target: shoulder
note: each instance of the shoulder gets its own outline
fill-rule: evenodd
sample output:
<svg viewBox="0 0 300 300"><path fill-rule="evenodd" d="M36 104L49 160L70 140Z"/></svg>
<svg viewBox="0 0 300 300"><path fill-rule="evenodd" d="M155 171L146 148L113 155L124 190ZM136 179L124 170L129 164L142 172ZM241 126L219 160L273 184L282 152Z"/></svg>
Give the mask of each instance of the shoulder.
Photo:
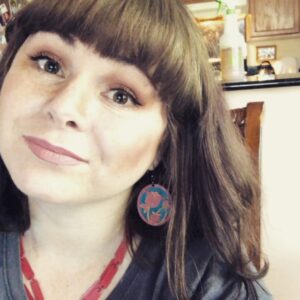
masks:
<svg viewBox="0 0 300 300"><path fill-rule="evenodd" d="M268 300L272 299L271 295L266 291L261 282L250 280L246 280L234 272L229 265L221 261L205 239L196 240L189 246L186 265L186 271L189 291L191 299L198 300L198 299L205 300L220 299L225 300L240 299L251 299L248 295L249 291L255 290L260 300Z"/></svg>
<svg viewBox="0 0 300 300"><path fill-rule="evenodd" d="M8 233L0 231L0 300L17 299L25 299L22 295L22 288L20 289L21 282L16 279L19 278L19 262L18 258L19 248L18 249L19 233ZM19 281L19 285L15 283Z"/></svg>
<svg viewBox="0 0 300 300"><path fill-rule="evenodd" d="M19 236L19 234L14 232L4 232L0 231L0 258L1 260L5 259L9 256L13 255L18 252Z"/></svg>
<svg viewBox="0 0 300 300"><path fill-rule="evenodd" d="M19 236L20 234L16 232L10 232L0 231L0 244L3 245L3 244L6 245L6 244L10 245L11 243L18 242Z"/></svg>

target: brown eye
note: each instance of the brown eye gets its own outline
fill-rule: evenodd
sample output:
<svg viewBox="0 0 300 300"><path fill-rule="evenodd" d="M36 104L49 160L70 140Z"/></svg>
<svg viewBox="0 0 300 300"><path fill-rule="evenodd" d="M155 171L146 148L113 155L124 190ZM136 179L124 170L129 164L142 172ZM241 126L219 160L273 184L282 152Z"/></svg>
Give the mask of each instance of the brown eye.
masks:
<svg viewBox="0 0 300 300"><path fill-rule="evenodd" d="M112 89L108 94L109 97L116 103L120 105L140 105L135 96L130 92L122 88L114 88L116 89Z"/></svg>
<svg viewBox="0 0 300 300"><path fill-rule="evenodd" d="M127 103L129 99L129 95L125 92L121 90L116 90L113 96L113 99L116 103L121 104L125 104Z"/></svg>
<svg viewBox="0 0 300 300"><path fill-rule="evenodd" d="M31 58L32 60L37 62L38 67L42 70L48 73L61 76L63 75L62 69L60 63L46 55L38 55L40 56L32 57Z"/></svg>
<svg viewBox="0 0 300 300"><path fill-rule="evenodd" d="M55 74L59 73L60 69L60 68L59 64L55 61L51 60L49 60L45 62L44 63L42 66L45 71L50 73ZM40 64L41 66L41 61Z"/></svg>

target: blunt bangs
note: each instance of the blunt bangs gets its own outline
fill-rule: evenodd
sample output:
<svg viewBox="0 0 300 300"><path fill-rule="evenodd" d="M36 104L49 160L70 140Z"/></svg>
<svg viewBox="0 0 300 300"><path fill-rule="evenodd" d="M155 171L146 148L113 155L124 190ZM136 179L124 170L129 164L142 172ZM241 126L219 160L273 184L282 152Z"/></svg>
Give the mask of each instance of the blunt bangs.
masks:
<svg viewBox="0 0 300 300"><path fill-rule="evenodd" d="M97 52L104 56L132 64L141 69L149 78L160 94L162 100L173 99L186 88L191 93L192 88L188 82L196 82L188 79L189 76L194 77L192 73L196 71L194 75L199 77L200 73L198 69L201 65L198 60L199 54L191 52L196 48L191 46L191 40L200 41L200 37L191 37L190 24L186 24L188 14L180 0L170 0L166 1L154 0L81 0L77 1L71 0L38 0L32 2L17 15L14 26L11 30L9 38L17 34L16 40L20 40L18 35L23 34L23 42L30 35L39 31L54 32L71 41L74 37L95 48Z"/></svg>

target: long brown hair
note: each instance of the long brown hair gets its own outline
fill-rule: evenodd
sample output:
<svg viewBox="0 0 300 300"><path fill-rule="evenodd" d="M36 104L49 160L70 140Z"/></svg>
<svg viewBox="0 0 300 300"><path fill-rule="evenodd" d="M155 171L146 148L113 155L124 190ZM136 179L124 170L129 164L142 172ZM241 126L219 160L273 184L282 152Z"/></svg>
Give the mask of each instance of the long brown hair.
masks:
<svg viewBox="0 0 300 300"><path fill-rule="evenodd" d="M158 235L165 244L169 283L177 299L188 299L184 262L187 246L194 238L205 237L221 259L228 263L249 287L249 295L255 297L255 292L251 290L251 280L262 277L268 269L266 265L262 270L254 271L248 266L252 259L243 247L249 244L257 255L260 251L249 221L249 210L259 196L259 189L249 155L235 131L222 95L221 87L216 83L209 65L206 49L203 44L201 34L184 6L180 0L47 0L35 0L18 13L14 21L8 28L8 45L0 64L0 86L3 81L18 50L28 36L39 31L55 32L71 41L77 38L83 42L92 46L103 56L134 64L146 74L158 91L167 108L168 124L159 152L160 162L155 171L156 179L171 190L174 209L171 219L167 226L157 229L150 229L139 220L135 208L135 199L141 187L147 180L147 174L134 185L125 216L128 239L132 242L133 236L137 234L149 238L153 234ZM1 207L0 224L2 230L10 230L25 231L30 225L27 198L15 187L1 159L0 158L1 182L6 182L0 189L0 203Z"/></svg>

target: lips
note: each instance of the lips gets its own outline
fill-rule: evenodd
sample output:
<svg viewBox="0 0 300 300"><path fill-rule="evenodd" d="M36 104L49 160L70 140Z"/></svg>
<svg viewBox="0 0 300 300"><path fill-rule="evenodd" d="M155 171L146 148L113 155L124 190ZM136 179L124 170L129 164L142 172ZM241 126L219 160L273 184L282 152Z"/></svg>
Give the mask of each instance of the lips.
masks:
<svg viewBox="0 0 300 300"><path fill-rule="evenodd" d="M58 165L76 165L82 163L87 163L89 162L76 154L64 148L57 146L51 144L45 140L30 136L23 136L28 146L35 156L45 161Z"/></svg>

